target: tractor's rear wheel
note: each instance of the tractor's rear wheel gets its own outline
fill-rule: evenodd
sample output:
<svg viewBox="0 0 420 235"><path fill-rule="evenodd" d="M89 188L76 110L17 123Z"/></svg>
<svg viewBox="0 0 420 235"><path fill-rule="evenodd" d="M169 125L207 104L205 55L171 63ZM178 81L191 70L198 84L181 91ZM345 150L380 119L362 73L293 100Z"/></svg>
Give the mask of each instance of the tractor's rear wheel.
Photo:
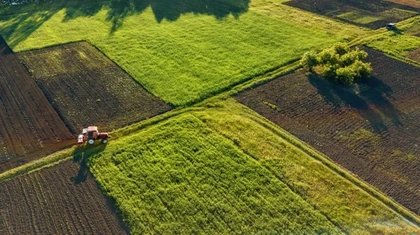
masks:
<svg viewBox="0 0 420 235"><path fill-rule="evenodd" d="M93 139L89 139L88 142L88 144L92 145L92 143L93 145L95 141Z"/></svg>
<svg viewBox="0 0 420 235"><path fill-rule="evenodd" d="M102 142L104 144L105 144L109 141L107 139L103 139Z"/></svg>

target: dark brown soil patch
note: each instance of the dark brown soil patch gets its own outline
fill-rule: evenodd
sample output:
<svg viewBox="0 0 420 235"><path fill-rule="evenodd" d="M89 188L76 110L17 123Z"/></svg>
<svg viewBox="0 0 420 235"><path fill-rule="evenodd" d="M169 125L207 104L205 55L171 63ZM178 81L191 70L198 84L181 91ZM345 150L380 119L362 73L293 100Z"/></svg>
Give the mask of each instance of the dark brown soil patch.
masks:
<svg viewBox="0 0 420 235"><path fill-rule="evenodd" d="M316 0L312 1L302 0L292 0L285 3L284 4L298 8L315 13L338 19L350 23L369 28L376 29L382 27L391 22L397 22L402 20L419 14L418 9L414 7L396 3L395 2L376 0Z"/></svg>
<svg viewBox="0 0 420 235"><path fill-rule="evenodd" d="M79 42L42 49L24 52L19 54L40 87L74 135L80 133L83 127L90 125L97 125L101 131L110 131L159 114L170 110L171 106L149 93L129 75L94 47L86 42Z"/></svg>
<svg viewBox="0 0 420 235"><path fill-rule="evenodd" d="M364 83L357 86L347 88L331 84L320 78L309 76L302 71L281 77L258 87L244 92L236 96L237 100L246 105L327 155L339 164L356 174L414 212L420 215L420 146L420 68L395 60L371 49L364 48L369 53L368 61L372 63L374 77Z"/></svg>
<svg viewBox="0 0 420 235"><path fill-rule="evenodd" d="M0 190L3 194L0 198L0 211L1 216L0 223L1 233L5 235L8 234L129 234L115 210L114 204L104 196L96 182L88 171L87 166L83 163L76 163L71 161L67 161L54 166L28 175L18 177L10 181L4 182L0 182Z"/></svg>
<svg viewBox="0 0 420 235"><path fill-rule="evenodd" d="M8 46L4 40L0 36L0 173L7 170L63 148L70 145L74 142L73 137L69 130L29 74L17 57Z"/></svg>

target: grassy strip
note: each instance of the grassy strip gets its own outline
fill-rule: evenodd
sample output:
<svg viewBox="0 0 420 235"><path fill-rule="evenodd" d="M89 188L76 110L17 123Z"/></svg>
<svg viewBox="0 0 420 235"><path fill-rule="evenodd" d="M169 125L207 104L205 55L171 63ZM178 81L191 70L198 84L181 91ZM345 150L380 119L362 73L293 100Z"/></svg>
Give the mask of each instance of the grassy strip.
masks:
<svg viewBox="0 0 420 235"><path fill-rule="evenodd" d="M5 181L10 180L18 176L32 173L32 172L40 170L46 167L49 167L57 164L65 160L72 158L75 147L74 147L67 149L56 152L50 155L45 157L28 163L23 165L4 172L0 174L0 182L4 182Z"/></svg>
<svg viewBox="0 0 420 235"><path fill-rule="evenodd" d="M400 22L397 24L398 30L392 31L388 31L383 28L373 31L369 36L358 38L350 42L351 46L360 45L364 45L375 49L383 52L394 58L408 63L419 67L420 63L411 59L407 57L408 52L412 51L416 49L420 48L420 37L417 37L404 32L406 31L410 32L410 29L415 28L420 21L420 16L416 16Z"/></svg>

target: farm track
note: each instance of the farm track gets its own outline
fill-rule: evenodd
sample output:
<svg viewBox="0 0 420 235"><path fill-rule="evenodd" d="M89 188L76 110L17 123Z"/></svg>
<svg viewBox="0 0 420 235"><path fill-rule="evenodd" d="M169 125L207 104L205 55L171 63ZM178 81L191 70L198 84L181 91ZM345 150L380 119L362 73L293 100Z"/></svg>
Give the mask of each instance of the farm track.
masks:
<svg viewBox="0 0 420 235"><path fill-rule="evenodd" d="M148 92L124 71L95 48L86 42L74 43L19 53L20 58L25 61L26 66L31 72L40 88L67 125L73 134L78 134L82 128L91 125L97 125L100 129L110 131L151 117L170 110L172 107Z"/></svg>
<svg viewBox="0 0 420 235"><path fill-rule="evenodd" d="M284 76L253 89L244 92L236 96L237 100L248 106L330 157L338 163L359 176L417 214L420 214L420 159L420 125L418 121L420 116L420 94L418 90L420 83L418 76L420 68L397 61L369 48L364 48L369 54L368 60L373 64L374 76L370 81L356 89L334 86L318 78L310 77L300 72Z"/></svg>
<svg viewBox="0 0 420 235"><path fill-rule="evenodd" d="M26 70L26 69L20 62L17 56L13 53L4 40L0 37L0 173L4 171L51 153L68 146L73 137L72 135Z"/></svg>
<svg viewBox="0 0 420 235"><path fill-rule="evenodd" d="M80 164L76 162L68 161L59 164L53 167L44 169L28 175L17 177L12 180L0 183L0 188L4 195L0 199L0 210L1 214L0 227L2 230L2 234L73 234L77 233L88 234L127 234L128 232L121 220L116 214L111 202L106 198L93 178L82 160ZM24 195L18 197L15 195Z"/></svg>

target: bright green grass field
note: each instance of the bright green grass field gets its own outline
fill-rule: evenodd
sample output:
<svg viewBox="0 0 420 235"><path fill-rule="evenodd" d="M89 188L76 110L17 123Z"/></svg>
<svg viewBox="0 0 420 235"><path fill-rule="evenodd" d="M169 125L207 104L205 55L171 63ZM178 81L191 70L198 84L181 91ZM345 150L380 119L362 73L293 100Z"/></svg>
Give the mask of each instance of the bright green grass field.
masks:
<svg viewBox="0 0 420 235"><path fill-rule="evenodd" d="M157 18L160 13L150 6L141 11L136 11L127 5L127 12L117 16L113 15L114 7L106 5L100 8L94 4L62 8L45 7L45 11L40 10L46 4L37 6L34 11L26 6L21 14L7 15L8 11L19 12L19 8L1 11L0 20L0 33L16 51L26 50L79 40L87 40L96 46L127 71L147 89L171 104L178 105L185 105L205 98L251 78L256 75L285 64L300 57L303 53L310 49L325 47L340 39L336 36L322 32L318 28L303 26L250 9L246 12L220 17L211 13L197 13L193 10L184 12L176 19L171 18L171 10L178 11L184 7L179 0L179 5L169 4L165 13L170 20ZM95 8L88 15L82 10ZM259 9L265 4L258 1ZM129 4L129 1L121 1L121 4ZM219 2L230 2L223 0Z"/></svg>
<svg viewBox="0 0 420 235"><path fill-rule="evenodd" d="M198 118L185 114L170 121L124 139L118 142L110 143L104 152L92 157L90 164L91 170L106 192L114 198L133 234L144 233L190 234L200 232L211 234L244 233L248 234L263 233L289 233L310 234L328 232L339 233L338 229L321 214L312 207L254 159L242 152L230 142L207 127Z"/></svg>
<svg viewBox="0 0 420 235"><path fill-rule="evenodd" d="M222 234L242 233L249 234L261 233L300 234L313 234L323 232L336 234L344 232L354 234L396 234L419 230L414 226L362 190L311 157L289 142L287 134L283 136L271 130L281 130L269 123L249 109L230 99L226 101L206 104L204 109L199 107L128 136L110 142L104 150L89 157L89 167L103 189L115 201L132 233L176 233L189 234L193 233Z"/></svg>

